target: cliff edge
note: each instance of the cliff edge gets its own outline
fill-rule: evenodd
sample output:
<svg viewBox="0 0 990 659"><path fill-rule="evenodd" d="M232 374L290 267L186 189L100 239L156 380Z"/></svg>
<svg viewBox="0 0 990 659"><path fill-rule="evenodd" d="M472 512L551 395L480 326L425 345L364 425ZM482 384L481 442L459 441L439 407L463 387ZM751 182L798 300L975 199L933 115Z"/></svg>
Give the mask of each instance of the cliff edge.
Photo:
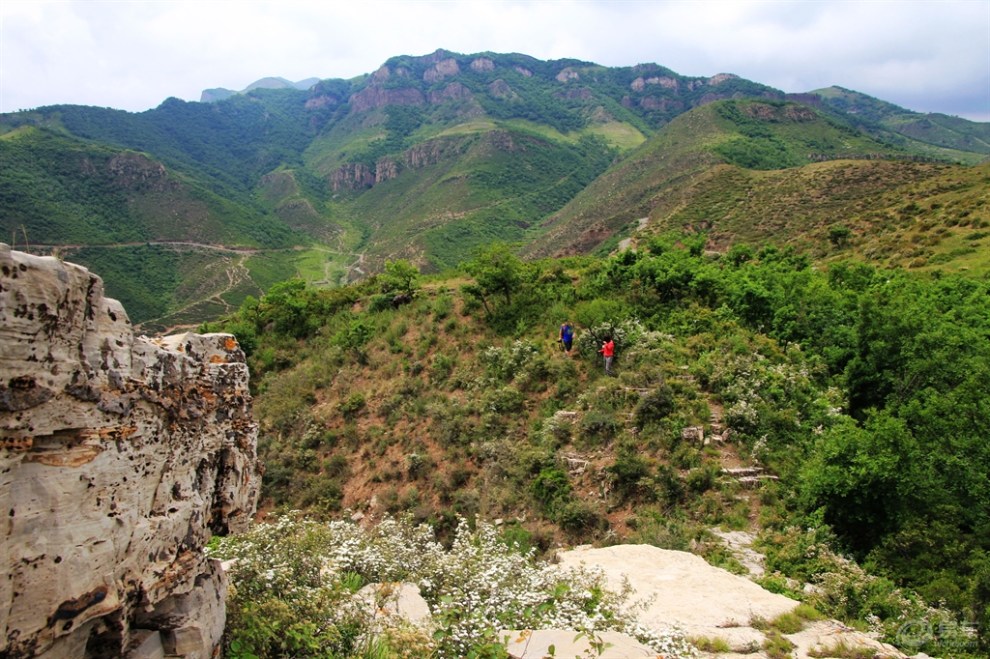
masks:
<svg viewBox="0 0 990 659"><path fill-rule="evenodd" d="M233 336L185 334L158 339L136 336L120 302L104 297L102 279L80 266L18 252L0 243L0 500L3 523L0 562L7 575L0 582L0 655L14 657L210 657L218 653L224 624L226 582L218 565L204 556L203 547L212 534L244 530L256 508L260 477L256 454L257 428L252 418L247 365Z"/></svg>

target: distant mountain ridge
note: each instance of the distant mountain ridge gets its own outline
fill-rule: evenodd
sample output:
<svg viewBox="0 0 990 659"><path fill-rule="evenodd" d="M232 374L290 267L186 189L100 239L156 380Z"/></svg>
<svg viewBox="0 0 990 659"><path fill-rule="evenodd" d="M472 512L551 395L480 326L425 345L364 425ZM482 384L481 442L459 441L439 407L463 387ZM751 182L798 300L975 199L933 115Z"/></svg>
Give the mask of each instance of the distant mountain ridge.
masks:
<svg viewBox="0 0 990 659"><path fill-rule="evenodd" d="M857 127L873 134L889 131L907 138L935 145L979 153L990 154L990 123L981 123L939 113L922 113L909 110L864 94L836 86L832 86L797 96L795 100L806 100L810 95L812 104L832 109L849 120Z"/></svg>
<svg viewBox="0 0 990 659"><path fill-rule="evenodd" d="M265 77L252 83L242 90L238 91L222 88L215 88L203 90L199 101L206 103L215 102L229 98L237 94L245 94L256 89L287 89L308 90L321 79L314 77L305 79L294 83L282 77Z"/></svg>
<svg viewBox="0 0 990 659"><path fill-rule="evenodd" d="M467 55L440 50L426 56L393 56L374 72L348 80L292 81L270 77L210 104L167 99L157 108L139 113L64 104L0 116L0 209L0 228L18 248L63 246L75 259L105 274L111 294L123 300L135 320L154 327L196 322L223 312L281 280L297 276L313 282L339 284L379 271L387 260L406 258L429 272L457 266L478 247L504 240L531 256L611 250L637 230L654 231L684 209L671 201L691 205L711 177L754 171L795 171L819 161L854 158L916 159L975 164L988 158L988 125L911 112L844 89L796 96L729 74L704 77L683 76L655 63L612 68L574 59L544 61L521 54L476 53ZM724 208L709 196L704 217L685 224L718 228ZM887 187L898 184L898 166L882 173ZM127 276L139 262L148 276ZM752 233L753 238L777 240L777 235Z"/></svg>

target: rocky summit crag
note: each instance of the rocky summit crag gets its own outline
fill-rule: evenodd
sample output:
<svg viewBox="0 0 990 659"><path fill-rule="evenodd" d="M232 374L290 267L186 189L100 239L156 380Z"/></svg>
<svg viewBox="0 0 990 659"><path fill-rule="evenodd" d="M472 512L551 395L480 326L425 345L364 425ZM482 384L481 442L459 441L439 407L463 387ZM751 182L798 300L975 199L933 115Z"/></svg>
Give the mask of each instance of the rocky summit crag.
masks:
<svg viewBox="0 0 990 659"><path fill-rule="evenodd" d="M206 559L203 549L212 533L244 530L255 509L260 481L246 363L233 336L187 334L158 339L136 336L121 304L104 296L102 279L80 266L18 252L0 245L0 498L4 515L0 560L7 577L0 581L0 655L5 657L174 656L193 658L215 656L224 629L226 582L217 562Z"/></svg>

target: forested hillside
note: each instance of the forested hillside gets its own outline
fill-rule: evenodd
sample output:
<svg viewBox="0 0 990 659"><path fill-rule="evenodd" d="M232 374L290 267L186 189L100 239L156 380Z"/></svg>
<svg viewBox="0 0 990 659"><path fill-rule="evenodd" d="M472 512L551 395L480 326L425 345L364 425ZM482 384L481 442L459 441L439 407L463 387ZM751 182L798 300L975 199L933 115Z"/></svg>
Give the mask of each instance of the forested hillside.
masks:
<svg viewBox="0 0 990 659"><path fill-rule="evenodd" d="M264 490L267 511L301 508L319 516L409 514L448 539L460 517L501 521L501 537L542 552L560 543L637 542L695 551L728 568L739 567L710 528L756 532L770 569L761 584L806 601L821 611L895 641L906 619L940 631L917 646L937 653L960 628L983 634L987 628L990 585L990 453L978 433L990 418L990 289L985 278L944 274L933 277L838 260L822 271L796 250L736 244L722 256L705 252L705 235L653 237L638 249L602 259L520 261L502 244L482 250L456 276L422 279L407 261L391 262L383 275L354 286L319 291L300 282L280 285L215 328L235 332L250 356L266 471ZM615 377L606 377L597 350L607 336L617 343ZM573 355L564 354L555 338L565 319L579 328ZM978 656L975 637L952 646L960 656ZM397 294L413 298L407 306L392 305Z"/></svg>
<svg viewBox="0 0 990 659"><path fill-rule="evenodd" d="M938 162L939 187L971 185L970 165L987 159L986 125L915 113L849 91L822 90L788 99L780 91L730 75L685 77L654 63L612 68L570 59L544 61L518 54L440 52L391 58L373 73L349 80L325 79L304 90L288 84L261 84L211 103L188 103L170 97L155 109L135 114L104 108L60 105L0 116L0 230L17 248L67 255L105 274L109 292L123 301L141 327L154 331L214 318L279 282L296 276L316 285L340 285L380 271L386 261L403 258L430 272L455 267L477 247L501 240L527 256L607 252L643 227L647 234L725 222L731 225L712 234L720 250L745 226L760 227L744 238L777 242L785 230L791 245L818 244L848 214L857 220L834 229L872 233L901 212L902 185L931 177L937 168L920 169L914 159ZM827 187L796 201L810 223L761 218L764 200L780 189L802 187L810 177ZM806 174L811 163L852 159L865 170L848 178ZM908 259L959 263L960 244L944 242ZM852 206L835 205L849 183ZM136 279L123 264L145 264ZM985 209L959 208L983 220ZM865 195L857 180L874 180Z"/></svg>
<svg viewBox="0 0 990 659"><path fill-rule="evenodd" d="M0 229L15 247L77 260L93 269L145 332L184 326L233 332L249 357L265 472L263 516L299 508L315 518L381 520L396 515L429 528L395 527L417 547L428 533L446 547L486 546L503 548L498 560L512 565L518 550L545 554L559 544L634 542L697 552L716 565L742 570L715 531L751 532L767 561L764 587L806 601L809 615L829 615L895 643L911 624L913 649L935 656L980 657L990 651L990 452L980 434L990 421L990 137L987 125L909 111L839 87L793 96L735 76L687 77L655 64L611 68L574 60L539 61L523 54L437 52L423 57L400 56L356 79L218 93L211 104L169 100L137 115L105 108L55 106L0 116ZM288 582L233 601L230 656L278 656L290 642L299 656L325 656L329 643L352 650L363 629L314 622L322 604L292 597L306 588ZM483 640L447 638L448 655L500 656ZM605 374L599 348L610 337L618 345L614 377ZM565 320L578 327L573 353L563 352L556 336ZM581 607L566 584L557 584L557 604ZM357 590L365 577L346 573L337 590ZM602 592L584 598L585 613L601 612ZM387 580L409 577L398 566Z"/></svg>

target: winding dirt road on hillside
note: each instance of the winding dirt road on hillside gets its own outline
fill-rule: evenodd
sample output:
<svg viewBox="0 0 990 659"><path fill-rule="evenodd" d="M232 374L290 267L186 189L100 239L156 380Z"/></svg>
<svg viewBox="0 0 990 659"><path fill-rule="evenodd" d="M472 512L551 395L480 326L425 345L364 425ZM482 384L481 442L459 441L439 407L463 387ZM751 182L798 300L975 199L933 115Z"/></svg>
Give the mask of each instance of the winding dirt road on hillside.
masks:
<svg viewBox="0 0 990 659"><path fill-rule="evenodd" d="M139 241L99 244L33 244L16 246L18 250L61 258L72 252L86 248L123 249L147 246L158 246L182 252L214 252L217 256L217 262L208 266L202 278L188 284L185 304L162 317L147 319L134 327L139 330L143 327L155 332L170 333L197 328L200 322L188 323L181 320L195 314L195 310L200 307L219 309L220 315L236 311L236 307L224 298L237 289L254 288L260 296L262 290L252 278L245 261L252 256L275 252L299 252L311 249L327 254L345 258L345 262L350 261L341 274L334 269L342 266L329 258L323 265L323 280L312 282L317 285L338 285L366 275L365 253L330 249L324 246L305 247L301 246L277 249L270 249L176 240L172 241ZM219 315L214 311L209 316Z"/></svg>
<svg viewBox="0 0 990 659"><path fill-rule="evenodd" d="M76 250L88 248L109 248L107 249L149 246L185 247L231 253L252 254L262 251L271 251L257 248L245 247L234 247L216 244L203 243L188 241L133 241L135 242L76 244L41 244L11 245L12 248L31 253L39 251L46 251L53 254L66 250Z"/></svg>

